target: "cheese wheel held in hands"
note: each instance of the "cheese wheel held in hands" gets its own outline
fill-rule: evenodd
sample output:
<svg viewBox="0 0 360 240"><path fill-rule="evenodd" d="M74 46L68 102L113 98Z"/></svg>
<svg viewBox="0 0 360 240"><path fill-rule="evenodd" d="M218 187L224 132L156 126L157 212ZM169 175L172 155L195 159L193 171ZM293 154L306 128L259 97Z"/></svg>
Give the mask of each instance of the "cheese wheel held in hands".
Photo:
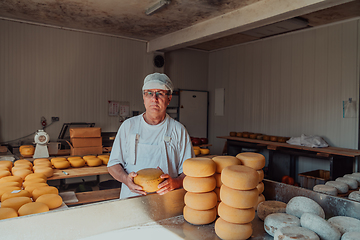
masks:
<svg viewBox="0 0 360 240"><path fill-rule="evenodd" d="M153 168L145 168L147 169L138 170L137 175L134 179L134 183L142 187L142 190L149 193L157 191L159 189L158 186L165 179L160 178L161 175L164 174L161 169Z"/></svg>

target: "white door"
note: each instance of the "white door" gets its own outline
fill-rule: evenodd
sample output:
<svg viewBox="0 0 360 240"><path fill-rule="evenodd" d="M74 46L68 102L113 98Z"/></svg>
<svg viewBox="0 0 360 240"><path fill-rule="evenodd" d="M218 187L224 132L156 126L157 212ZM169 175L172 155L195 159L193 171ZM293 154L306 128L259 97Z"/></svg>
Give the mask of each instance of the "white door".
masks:
<svg viewBox="0 0 360 240"><path fill-rule="evenodd" d="M195 137L203 138L207 138L207 131L208 109L208 92L183 90L180 90L179 118L179 122L181 122L186 128L190 136Z"/></svg>

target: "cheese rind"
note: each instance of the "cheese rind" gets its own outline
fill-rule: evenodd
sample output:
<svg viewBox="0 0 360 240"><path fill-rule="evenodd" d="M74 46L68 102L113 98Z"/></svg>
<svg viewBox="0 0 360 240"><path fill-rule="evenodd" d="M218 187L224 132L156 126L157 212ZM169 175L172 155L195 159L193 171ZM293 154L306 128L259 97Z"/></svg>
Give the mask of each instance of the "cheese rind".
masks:
<svg viewBox="0 0 360 240"><path fill-rule="evenodd" d="M31 203L32 201L30 197L15 197L17 198L12 198L5 200L1 203L1 208L12 208L17 211L23 205L27 203Z"/></svg>
<svg viewBox="0 0 360 240"><path fill-rule="evenodd" d="M323 209L318 203L311 199L306 197L300 196L296 196L298 197L293 197L287 204L286 209L286 213L289 214L296 216L300 218L303 213L312 213L321 217L321 218L325 218L325 213Z"/></svg>
<svg viewBox="0 0 360 240"><path fill-rule="evenodd" d="M85 166L85 164L86 164L84 159L80 158L75 159L69 160L71 167L72 167L76 168Z"/></svg>
<svg viewBox="0 0 360 240"><path fill-rule="evenodd" d="M49 194L59 194L59 192L57 188L52 186L45 186L43 187L35 188L32 193L32 197L34 201L36 201L38 197L42 196L40 195Z"/></svg>
<svg viewBox="0 0 360 240"><path fill-rule="evenodd" d="M360 202L360 191L353 191L355 192L351 192L348 197L349 199Z"/></svg>
<svg viewBox="0 0 360 240"><path fill-rule="evenodd" d="M327 185L320 184L313 186L313 191L314 191L318 192L323 193L334 196L337 196L338 191L335 187Z"/></svg>
<svg viewBox="0 0 360 240"><path fill-rule="evenodd" d="M33 178L29 180L25 180L23 183L23 188L25 188L29 185L36 183L47 183L47 181L45 179L41 178Z"/></svg>
<svg viewBox="0 0 360 240"><path fill-rule="evenodd" d="M0 220L11 218L18 217L17 211L14 209L13 208L1 207L0 210Z"/></svg>
<svg viewBox="0 0 360 240"><path fill-rule="evenodd" d="M324 219L319 216L312 213L304 212L300 218L301 226L315 232L320 238L320 239L335 240L339 240L341 236L341 233L332 225Z"/></svg>
<svg viewBox="0 0 360 240"><path fill-rule="evenodd" d="M34 173L27 175L24 180L27 181L32 180L30 179L44 178L42 179L47 180L47 178L44 174L40 173Z"/></svg>
<svg viewBox="0 0 360 240"><path fill-rule="evenodd" d="M215 163L212 159L206 158L196 157L198 158L190 158L184 161L183 166L183 171L186 176L195 177L205 177L212 176L215 172L216 168L216 164Z"/></svg>
<svg viewBox="0 0 360 240"><path fill-rule="evenodd" d="M239 159L235 157L231 156L217 156L212 158L216 165L216 171L217 173L221 173L224 168L228 166L235 165L240 165L241 163Z"/></svg>
<svg viewBox="0 0 360 240"><path fill-rule="evenodd" d="M18 197L31 197L30 193L28 191L24 190L11 190L13 191L8 191L4 193L1 197L1 202L5 201L6 199Z"/></svg>
<svg viewBox="0 0 360 240"><path fill-rule="evenodd" d="M257 214L260 219L264 221L265 218L269 215L275 213L285 213L286 211L286 203L279 201L271 200L267 200L269 201L264 201L258 204L257 209Z"/></svg>
<svg viewBox="0 0 360 240"><path fill-rule="evenodd" d="M357 219L352 217L342 216L336 216L329 219L328 218L328 222L339 230L341 234L343 234L347 232L360 232L360 220Z"/></svg>
<svg viewBox="0 0 360 240"><path fill-rule="evenodd" d="M338 193L347 193L349 190L349 186L345 183L338 181L327 181L325 184L325 185L335 187L337 189Z"/></svg>
<svg viewBox="0 0 360 240"><path fill-rule="evenodd" d="M294 240L294 238L297 240L320 240L320 239L316 233L308 229L301 227L293 226L289 226L287 227L283 227L276 230L274 236L274 240Z"/></svg>
<svg viewBox="0 0 360 240"><path fill-rule="evenodd" d="M347 184L348 186L349 184L349 188L352 189L357 189L358 185L358 184L357 180L351 178L339 177L335 179L335 181L339 181Z"/></svg>
<svg viewBox="0 0 360 240"><path fill-rule="evenodd" d="M137 175L134 179L134 183L142 187L142 189L146 192L154 192L158 190L158 185L165 180L159 177L163 174L162 170L154 168L148 168L146 169L138 170Z"/></svg>
<svg viewBox="0 0 360 240"><path fill-rule="evenodd" d="M40 202L44 203L48 206L50 210L53 209L60 207L62 205L62 201L63 201L60 195L56 194L46 194L39 196L36 200L36 202Z"/></svg>
<svg viewBox="0 0 360 240"><path fill-rule="evenodd" d="M37 188L49 186L47 183L31 183L33 184L29 184L25 187L25 191L26 189L32 196L32 192Z"/></svg>
<svg viewBox="0 0 360 240"><path fill-rule="evenodd" d="M53 162L53 166L58 169L65 169L70 167L70 162L66 160L63 161L59 160L60 161L55 161Z"/></svg>
<svg viewBox="0 0 360 240"><path fill-rule="evenodd" d="M186 221L195 225L199 225L208 224L212 222L216 219L217 214L216 211L216 207L213 208L208 210L196 210L189 207L185 205L183 212L184 218Z"/></svg>
<svg viewBox="0 0 360 240"><path fill-rule="evenodd" d="M262 154L251 152L244 152L236 155L236 159L237 157L241 162L244 165L252 168L256 170L258 170L262 169L265 165L265 158Z"/></svg>
<svg viewBox="0 0 360 240"><path fill-rule="evenodd" d="M216 235L222 239L231 240L243 240L247 239L251 236L253 231L252 228L252 224L250 223L242 224L230 223L226 221L220 217L216 220L215 225L215 231Z"/></svg>
<svg viewBox="0 0 360 240"><path fill-rule="evenodd" d="M275 213L268 215L264 220L264 228L267 233L272 236L274 236L276 230L283 227L291 226L295 226L300 227L300 219L297 217L289 214L283 213Z"/></svg>
<svg viewBox="0 0 360 240"><path fill-rule="evenodd" d="M216 187L221 187L222 184L221 179L221 174L220 173L216 173L212 176L214 176L216 180Z"/></svg>
<svg viewBox="0 0 360 240"><path fill-rule="evenodd" d="M262 194L264 190L264 184L265 183L261 182L256 186L257 190L258 188L259 194Z"/></svg>
<svg viewBox="0 0 360 240"><path fill-rule="evenodd" d="M359 233L357 232L346 232L348 233L344 233L341 238L341 240L359 240Z"/></svg>
<svg viewBox="0 0 360 240"><path fill-rule="evenodd" d="M7 182L20 182L18 183L22 184L23 180L20 176L8 176L4 177L0 179L0 183Z"/></svg>
<svg viewBox="0 0 360 240"><path fill-rule="evenodd" d="M38 168L34 169L34 173L43 173L46 177L50 178L49 177L53 176L53 169L50 167L40 167L42 168Z"/></svg>
<svg viewBox="0 0 360 240"><path fill-rule="evenodd" d="M224 168L221 174L221 180L223 184L231 188L241 190L248 190L256 188L259 182L259 174L253 169L249 167L241 165L233 165Z"/></svg>
<svg viewBox="0 0 360 240"><path fill-rule="evenodd" d="M18 211L19 216L23 216L33 214L45 212L48 212L49 210L48 206L44 203L38 202L30 202L32 203L27 203L21 206Z"/></svg>
<svg viewBox="0 0 360 240"><path fill-rule="evenodd" d="M102 165L103 161L102 163L102 160L96 157L97 158L90 158L86 160L86 164L91 167L94 167Z"/></svg>
<svg viewBox="0 0 360 240"><path fill-rule="evenodd" d="M206 210L214 208L217 204L217 196L215 192L211 191L212 192L201 193L197 193L187 192L184 197L184 201L187 206L193 209L198 210Z"/></svg>
<svg viewBox="0 0 360 240"><path fill-rule="evenodd" d="M205 177L194 177L186 176L183 181L183 186L185 190L189 192L200 193L208 192L213 191L216 187L216 180L213 176Z"/></svg>
<svg viewBox="0 0 360 240"><path fill-rule="evenodd" d="M231 207L243 209L252 208L257 204L259 193L258 195L258 191L256 188L251 190L238 190L230 188L223 184L220 189L220 198L222 202Z"/></svg>
<svg viewBox="0 0 360 240"><path fill-rule="evenodd" d="M222 202L220 202L218 208L218 215L223 219L228 222L233 223L243 224L251 222L255 217L255 210L254 208L244 209L234 208L229 206Z"/></svg>

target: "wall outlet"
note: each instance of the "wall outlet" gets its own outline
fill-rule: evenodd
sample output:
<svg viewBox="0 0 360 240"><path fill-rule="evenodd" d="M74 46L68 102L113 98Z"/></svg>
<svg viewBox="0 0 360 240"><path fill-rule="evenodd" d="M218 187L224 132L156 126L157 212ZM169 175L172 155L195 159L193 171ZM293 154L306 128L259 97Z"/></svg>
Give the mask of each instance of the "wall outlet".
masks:
<svg viewBox="0 0 360 240"><path fill-rule="evenodd" d="M53 122L59 121L59 117L53 117L51 118Z"/></svg>

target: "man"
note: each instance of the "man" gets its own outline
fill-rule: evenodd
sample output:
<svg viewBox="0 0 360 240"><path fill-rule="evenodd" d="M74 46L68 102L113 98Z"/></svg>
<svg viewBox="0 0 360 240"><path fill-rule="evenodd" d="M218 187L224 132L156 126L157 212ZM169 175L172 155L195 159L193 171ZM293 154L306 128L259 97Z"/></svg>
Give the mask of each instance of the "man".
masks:
<svg viewBox="0 0 360 240"><path fill-rule="evenodd" d="M142 89L144 105L146 110L143 114L130 118L123 122L119 129L113 145L108 165L108 171L114 178L122 183L120 198L122 199L142 195L146 195L141 186L134 184L133 179L137 176L136 171L146 168L155 168L159 167L164 173L160 178L166 179L157 187L161 188L156 192L161 195L178 188L182 187L184 175L182 169L183 162L187 159L195 156L189 135L183 125L173 119L166 113L166 109L172 99L173 85L171 81L165 74L154 73L147 76L144 80L144 84Z"/></svg>

